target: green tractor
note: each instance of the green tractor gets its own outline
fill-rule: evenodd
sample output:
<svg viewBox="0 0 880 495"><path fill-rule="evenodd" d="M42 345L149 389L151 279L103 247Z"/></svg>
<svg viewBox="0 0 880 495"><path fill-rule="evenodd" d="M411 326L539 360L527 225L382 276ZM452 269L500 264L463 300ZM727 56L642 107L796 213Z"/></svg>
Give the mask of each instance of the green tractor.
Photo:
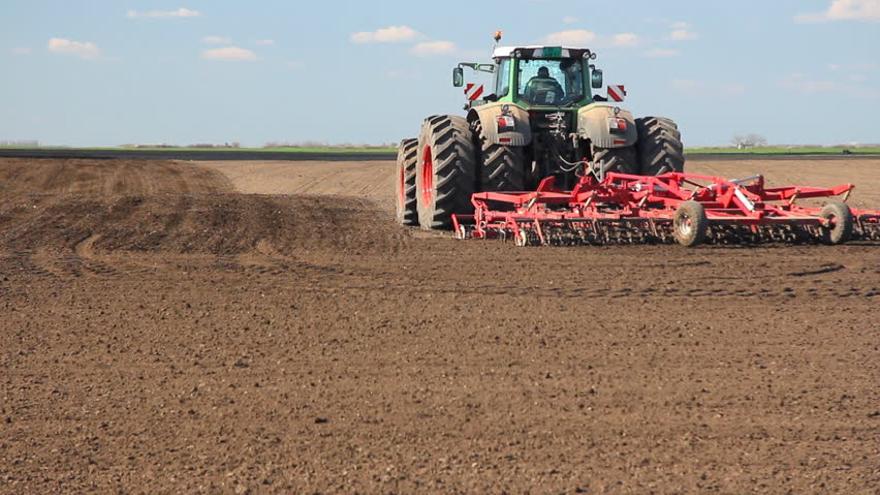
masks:
<svg viewBox="0 0 880 495"><path fill-rule="evenodd" d="M572 188L583 173L592 173L600 180L608 171L648 176L683 171L685 161L680 133L674 121L658 117L633 118L632 113L618 106L625 93L623 86L608 86L607 98L592 93L603 87L603 73L593 63L597 56L590 49L546 46L522 47L497 47L493 53L494 64L461 63L453 71L453 86L464 88L468 99L465 116L444 115L425 118L418 139L405 139L400 144L397 163L397 219L402 225L419 226L426 230L451 228L451 215L472 213L471 196L477 192L527 191L536 189L542 180L552 176L558 188ZM483 86L465 83L464 69L494 74L494 91L484 96Z"/></svg>

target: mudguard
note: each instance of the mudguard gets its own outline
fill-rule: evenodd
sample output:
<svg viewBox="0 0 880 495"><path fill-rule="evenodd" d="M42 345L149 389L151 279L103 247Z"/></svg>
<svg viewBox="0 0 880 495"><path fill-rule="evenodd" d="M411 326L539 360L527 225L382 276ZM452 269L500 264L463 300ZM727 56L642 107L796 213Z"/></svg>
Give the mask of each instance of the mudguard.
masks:
<svg viewBox="0 0 880 495"><path fill-rule="evenodd" d="M602 148L622 148L634 145L638 138L635 120L631 112L607 103L594 103L580 109L578 113L577 124L577 134L582 139L589 139L594 146ZM627 123L626 130L612 132L608 122L610 118L624 119Z"/></svg>
<svg viewBox="0 0 880 495"><path fill-rule="evenodd" d="M531 144L532 138L529 115L526 110L514 104L497 102L473 108L468 116L468 121L480 120L484 137L488 144L498 144L508 146L526 146ZM507 111L515 120L515 127L513 131L499 133L497 122L506 106Z"/></svg>

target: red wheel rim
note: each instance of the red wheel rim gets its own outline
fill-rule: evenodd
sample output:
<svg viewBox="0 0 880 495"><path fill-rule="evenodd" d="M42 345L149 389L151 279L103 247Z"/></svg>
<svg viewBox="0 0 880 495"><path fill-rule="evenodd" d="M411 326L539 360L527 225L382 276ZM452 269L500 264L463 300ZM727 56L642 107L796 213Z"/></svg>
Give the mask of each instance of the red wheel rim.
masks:
<svg viewBox="0 0 880 495"><path fill-rule="evenodd" d="M426 146L423 151L422 168L421 180L422 192L422 199L425 204L428 205L432 204L434 194L433 175L433 170L432 151L430 146Z"/></svg>

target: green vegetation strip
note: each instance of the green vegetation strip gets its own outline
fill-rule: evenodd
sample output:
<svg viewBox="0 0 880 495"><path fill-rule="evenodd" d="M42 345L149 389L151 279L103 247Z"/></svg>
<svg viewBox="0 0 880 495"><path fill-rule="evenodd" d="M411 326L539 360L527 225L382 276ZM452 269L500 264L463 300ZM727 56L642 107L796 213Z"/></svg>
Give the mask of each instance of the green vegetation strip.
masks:
<svg viewBox="0 0 880 495"><path fill-rule="evenodd" d="M851 148L839 147L814 147L805 146L801 147L760 147L744 149L739 149L727 147L708 147L690 148L686 149L686 153L691 155L704 154L754 155L842 155L846 154L863 155L869 155L880 154L880 147L855 147Z"/></svg>

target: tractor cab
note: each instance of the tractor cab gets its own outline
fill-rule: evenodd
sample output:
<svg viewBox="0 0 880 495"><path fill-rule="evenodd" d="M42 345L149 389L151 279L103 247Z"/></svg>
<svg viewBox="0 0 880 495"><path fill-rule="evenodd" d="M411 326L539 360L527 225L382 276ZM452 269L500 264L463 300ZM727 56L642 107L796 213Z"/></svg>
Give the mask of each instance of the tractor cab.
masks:
<svg viewBox="0 0 880 495"><path fill-rule="evenodd" d="M482 101L472 100L470 105L492 102L504 102L513 103L528 109L554 108L577 108L593 102L591 89L602 88L602 71L589 63L597 57L590 49L561 47L529 46L525 47L497 47L493 54L494 64L461 63L454 71L454 82L457 87L465 86L463 68L467 67L479 72L494 73L494 85Z"/></svg>

